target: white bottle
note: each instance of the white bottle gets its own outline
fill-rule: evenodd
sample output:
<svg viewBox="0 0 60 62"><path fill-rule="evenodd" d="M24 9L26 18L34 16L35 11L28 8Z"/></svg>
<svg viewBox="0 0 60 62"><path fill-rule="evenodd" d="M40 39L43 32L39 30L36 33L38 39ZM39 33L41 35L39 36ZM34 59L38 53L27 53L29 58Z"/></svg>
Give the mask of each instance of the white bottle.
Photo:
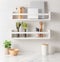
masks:
<svg viewBox="0 0 60 62"><path fill-rule="evenodd" d="M24 32L22 26L20 26L19 31L20 32Z"/></svg>
<svg viewBox="0 0 60 62"><path fill-rule="evenodd" d="M21 27L20 25L19 32L24 32L23 27L22 29L22 25ZM23 37L23 34L20 34L20 37Z"/></svg>

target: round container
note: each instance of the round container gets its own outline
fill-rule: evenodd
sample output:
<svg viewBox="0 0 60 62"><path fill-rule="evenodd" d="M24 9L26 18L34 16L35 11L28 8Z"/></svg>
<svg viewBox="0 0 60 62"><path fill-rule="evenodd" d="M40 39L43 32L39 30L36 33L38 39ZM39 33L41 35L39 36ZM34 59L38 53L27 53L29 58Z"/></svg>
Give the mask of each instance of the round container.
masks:
<svg viewBox="0 0 60 62"><path fill-rule="evenodd" d="M41 51L42 55L48 55L48 44L42 44L41 47Z"/></svg>
<svg viewBox="0 0 60 62"><path fill-rule="evenodd" d="M19 9L19 13L24 13L25 9L24 7L20 7Z"/></svg>
<svg viewBox="0 0 60 62"><path fill-rule="evenodd" d="M9 52L10 55L14 56L18 55L19 50L17 49L10 49Z"/></svg>
<svg viewBox="0 0 60 62"><path fill-rule="evenodd" d="M24 7L20 7L18 10L19 15L20 14L20 13L24 13L25 12L25 8ZM23 19L23 15L20 15L18 17L19 19Z"/></svg>

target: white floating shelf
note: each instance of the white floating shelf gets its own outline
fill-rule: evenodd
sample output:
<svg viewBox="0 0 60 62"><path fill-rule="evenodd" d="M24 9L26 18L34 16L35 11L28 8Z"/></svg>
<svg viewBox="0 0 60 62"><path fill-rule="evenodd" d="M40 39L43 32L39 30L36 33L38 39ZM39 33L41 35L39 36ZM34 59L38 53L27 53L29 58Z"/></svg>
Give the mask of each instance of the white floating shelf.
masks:
<svg viewBox="0 0 60 62"><path fill-rule="evenodd" d="M28 13L19 13L21 14L17 13L13 13L13 15L28 15Z"/></svg>
<svg viewBox="0 0 60 62"><path fill-rule="evenodd" d="M17 13L13 13L13 15L30 15L27 13L19 13L21 14ZM45 15L49 15L51 13L49 12L47 13L39 13L37 14L42 16Z"/></svg>
<svg viewBox="0 0 60 62"><path fill-rule="evenodd" d="M11 32L11 34L49 34L50 32L50 30L47 30L47 32Z"/></svg>
<svg viewBox="0 0 60 62"><path fill-rule="evenodd" d="M52 20L51 19L51 12L50 11L47 13L39 13L39 9L37 8L30 8L28 9L27 7L27 13L20 13L16 12L18 13L13 13L12 16L13 16L13 20L16 22L22 22L22 21L26 22L24 21L29 22L39 22L42 21L42 22L46 21L44 22ZM50 39L50 30L48 30L44 32L11 32L12 38L15 39ZM29 36L25 37L24 36L18 37L13 35L17 35L17 34L21 35L19 34L26 34L31 35L33 36ZM34 36L38 34L43 34L45 36L42 37L36 36ZM21 16L22 15L24 19L19 19L18 16Z"/></svg>
<svg viewBox="0 0 60 62"><path fill-rule="evenodd" d="M41 13L37 14L42 16L45 15L49 15L49 13Z"/></svg>
<svg viewBox="0 0 60 62"><path fill-rule="evenodd" d="M12 34L48 34L50 32L12 32Z"/></svg>
<svg viewBox="0 0 60 62"><path fill-rule="evenodd" d="M50 17L49 19L13 19L16 21L17 20L18 21L22 20L23 21L36 21L34 22L41 21L50 21Z"/></svg>
<svg viewBox="0 0 60 62"><path fill-rule="evenodd" d="M13 37L13 39L51 39L48 37L20 37L16 38L18 37Z"/></svg>
<svg viewBox="0 0 60 62"><path fill-rule="evenodd" d="M16 34L46 34L48 36L46 37L34 37L36 36L30 37L11 37L14 39L50 39L50 30L46 31L48 32L11 32L11 35Z"/></svg>
<svg viewBox="0 0 60 62"><path fill-rule="evenodd" d="M38 16L43 16L41 17L48 16L48 18L39 19L37 18L31 18L21 19L17 19L17 18L13 20L17 20L28 21L50 21L51 17L51 12L47 12L49 13L38 13ZM13 13L13 17L15 15L19 16L17 15L25 15L26 17L26 14L28 18L29 14L27 13L20 13L22 14L17 13Z"/></svg>
<svg viewBox="0 0 60 62"><path fill-rule="evenodd" d="M45 15L50 15L50 12L46 13L39 13L37 14L42 16Z"/></svg>

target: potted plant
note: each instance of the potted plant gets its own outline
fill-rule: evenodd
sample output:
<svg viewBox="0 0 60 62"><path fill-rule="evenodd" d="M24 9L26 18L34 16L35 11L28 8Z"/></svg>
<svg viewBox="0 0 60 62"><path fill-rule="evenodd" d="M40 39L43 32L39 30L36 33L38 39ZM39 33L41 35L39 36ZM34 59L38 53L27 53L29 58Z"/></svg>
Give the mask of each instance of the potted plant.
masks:
<svg viewBox="0 0 60 62"><path fill-rule="evenodd" d="M21 23L20 22L16 22L17 33L18 32L19 32L19 27L20 29ZM19 36L19 35L18 33L18 38Z"/></svg>
<svg viewBox="0 0 60 62"><path fill-rule="evenodd" d="M19 29L21 25L20 22L16 22L16 26L18 33L19 31Z"/></svg>
<svg viewBox="0 0 60 62"><path fill-rule="evenodd" d="M4 44L5 50L5 54L9 54L9 50L11 47L11 41L9 40L5 40L3 44Z"/></svg>
<svg viewBox="0 0 60 62"><path fill-rule="evenodd" d="M26 32L28 25L27 27L27 23L23 22L22 21L22 25L21 23L23 30L24 28L24 32ZM26 33L25 36L26 38Z"/></svg>

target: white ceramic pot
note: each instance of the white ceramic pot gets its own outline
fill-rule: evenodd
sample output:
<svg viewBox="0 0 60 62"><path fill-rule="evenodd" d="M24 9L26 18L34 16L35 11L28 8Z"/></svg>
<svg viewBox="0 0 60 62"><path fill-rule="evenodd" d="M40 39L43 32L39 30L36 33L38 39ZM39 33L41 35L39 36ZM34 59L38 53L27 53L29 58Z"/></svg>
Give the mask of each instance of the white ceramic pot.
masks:
<svg viewBox="0 0 60 62"><path fill-rule="evenodd" d="M48 56L48 44L42 44L41 47L41 51L42 55L46 56L47 54Z"/></svg>
<svg viewBox="0 0 60 62"><path fill-rule="evenodd" d="M9 53L9 48L5 48L5 51L4 51L7 56Z"/></svg>

